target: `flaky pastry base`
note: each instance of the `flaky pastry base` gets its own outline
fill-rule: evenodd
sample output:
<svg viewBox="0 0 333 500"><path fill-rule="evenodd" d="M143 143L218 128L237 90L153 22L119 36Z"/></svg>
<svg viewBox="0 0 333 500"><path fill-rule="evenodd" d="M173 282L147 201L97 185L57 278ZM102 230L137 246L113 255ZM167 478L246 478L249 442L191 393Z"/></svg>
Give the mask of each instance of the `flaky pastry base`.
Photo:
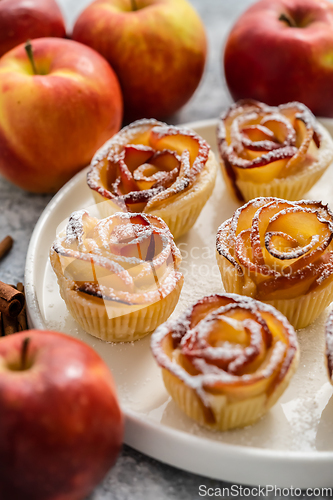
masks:
<svg viewBox="0 0 333 500"><path fill-rule="evenodd" d="M288 386L292 377L297 369L299 358L298 353L294 358L286 376L273 393L269 396L262 394L244 400L232 402L228 402L226 396L216 396L212 394L210 400L211 406L215 419L214 423L208 422L205 413L203 405L200 399L194 390L165 369L162 369L162 377L167 391L182 411L189 417L208 429L216 431L225 431L244 427L253 424L265 414L277 401L282 395Z"/></svg>
<svg viewBox="0 0 333 500"><path fill-rule="evenodd" d="M269 301L262 301L271 305L280 311L296 329L304 328L314 322L333 300L333 275L315 289L306 294L299 297L284 299L277 299ZM216 258L225 291L229 293L234 293L253 297L253 291L252 280L244 275L240 275L235 267L222 255L216 252Z"/></svg>

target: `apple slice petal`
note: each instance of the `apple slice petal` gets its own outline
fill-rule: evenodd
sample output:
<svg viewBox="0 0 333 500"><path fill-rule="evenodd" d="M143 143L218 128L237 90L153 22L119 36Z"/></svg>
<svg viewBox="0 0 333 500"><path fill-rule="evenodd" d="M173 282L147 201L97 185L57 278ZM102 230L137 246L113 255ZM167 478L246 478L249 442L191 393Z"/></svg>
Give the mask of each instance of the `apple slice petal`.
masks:
<svg viewBox="0 0 333 500"><path fill-rule="evenodd" d="M278 259L285 260L296 259L304 255L313 249L315 244L319 242L319 235L312 235L310 241L307 245L301 246L299 245L298 241L286 233L279 231L272 231L270 232L266 232L265 237L265 246L268 252L274 257Z"/></svg>
<svg viewBox="0 0 333 500"><path fill-rule="evenodd" d="M229 150L226 154L227 160L232 166L234 168L238 178L252 182L258 182L263 183L268 182L279 176L288 163L288 162L297 152L297 148L288 145L287 147L276 149L258 156L251 160L238 157L233 150Z"/></svg>
<svg viewBox="0 0 333 500"><path fill-rule="evenodd" d="M259 208L253 216L251 228L251 246L254 257L254 261L259 265L263 266L266 260L268 265L272 266L273 270L277 262L273 262L268 259L265 250L265 236L270 220L276 213L280 213L281 211L290 207L290 203L282 200L276 200L270 202Z"/></svg>
<svg viewBox="0 0 333 500"><path fill-rule="evenodd" d="M189 152L186 149L182 154L181 159L181 163L180 167L179 174L175 182L167 189L163 190L148 202L145 208L147 212L151 210L161 208L161 205L172 196L172 197L176 197L177 195L182 193L193 184L194 180L193 176L191 175L190 156Z"/></svg>
<svg viewBox="0 0 333 500"><path fill-rule="evenodd" d="M150 163L160 170L163 171L170 172L175 169L179 170L180 166L181 158L176 152L168 149L165 149L160 151L156 151L150 161Z"/></svg>
<svg viewBox="0 0 333 500"><path fill-rule="evenodd" d="M190 129L164 126L166 127L154 127L151 132L150 141L151 146L155 149L159 151L167 149L174 151L181 157L186 149L189 153L189 161L191 169L197 174L202 169L208 158L209 150L207 143Z"/></svg>
<svg viewBox="0 0 333 500"><path fill-rule="evenodd" d="M122 155L121 155L128 169L132 174L139 166L148 162L154 156L154 151L151 147L142 145L136 145L130 144L125 146Z"/></svg>
<svg viewBox="0 0 333 500"><path fill-rule="evenodd" d="M162 186L167 189L176 179L178 175L180 167L180 157L175 152L168 150L156 151L153 156L150 158L149 163L143 164L136 168L133 174L134 179L137 183L140 189L148 189L154 186Z"/></svg>
<svg viewBox="0 0 333 500"><path fill-rule="evenodd" d="M121 190L122 194L126 194L134 191L134 192L139 190L139 188L133 177L132 173L131 173L123 159L124 158L120 158L118 164L118 171L120 176L121 182L119 189Z"/></svg>
<svg viewBox="0 0 333 500"><path fill-rule="evenodd" d="M261 122L261 125L268 129L272 132L279 143L280 147L291 146L296 146L296 132L293 127L289 120L281 114L273 113L269 115L264 117Z"/></svg>
<svg viewBox="0 0 333 500"><path fill-rule="evenodd" d="M249 273L256 276L256 280L260 281L263 277L268 276L276 276L279 274L273 268L269 268L264 262L263 264L255 262L251 247L251 230L244 230L236 237L235 250L235 256L237 260L245 270L245 272Z"/></svg>
<svg viewBox="0 0 333 500"><path fill-rule="evenodd" d="M306 161L307 153L309 149L311 141L312 141L314 132L313 129L307 129L305 124L303 120L296 117L294 126L296 131L296 137L297 135L296 143L298 147L298 152L290 159L285 168L289 171L294 170L300 163Z"/></svg>
<svg viewBox="0 0 333 500"><path fill-rule="evenodd" d="M258 152L270 151L274 149L278 149L280 145L275 138L274 133L269 129L259 124L257 125L250 125L242 128L241 133L242 134L241 141L243 148L251 151L260 151Z"/></svg>

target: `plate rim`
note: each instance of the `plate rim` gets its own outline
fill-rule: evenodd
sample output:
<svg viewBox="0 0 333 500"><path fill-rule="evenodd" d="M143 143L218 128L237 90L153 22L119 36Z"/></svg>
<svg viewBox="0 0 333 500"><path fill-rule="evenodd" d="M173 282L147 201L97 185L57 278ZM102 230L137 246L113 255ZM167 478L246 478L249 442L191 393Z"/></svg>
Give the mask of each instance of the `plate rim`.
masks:
<svg viewBox="0 0 333 500"><path fill-rule="evenodd" d="M193 458L190 467L184 465L182 455L173 461L163 453L153 453L149 444L144 443L139 429L144 437L152 430L158 441L170 444L175 438L177 442L185 445L189 443L202 451L206 448L212 449L214 455L220 455L220 464L230 469L230 462L236 461L239 469L241 465L248 467L249 458L263 460L269 468L288 471L289 465L295 465L296 459L298 467L311 466L311 481L304 469L302 476L308 476L300 480L295 480L292 484L300 483L300 488L322 486L326 486L321 483L313 486L314 467L320 472L318 466L326 465L332 467L333 463L333 451L315 451L275 450L214 441L204 437L193 435L181 430L175 429L164 424L145 419L140 414L126 408L122 408L125 419L125 438L124 442L143 453L160 461L190 472L221 480L234 481L245 484L256 485L251 477L256 477L255 467L251 469L251 476L243 470L243 475L238 472L234 475L229 472L227 476L214 473L207 473L203 470L199 470L199 464L202 460ZM28 248L24 275L28 321L30 328L46 329L38 301L37 293L34 281L35 263L34 254L39 240L49 216L65 196L69 192L81 181L90 167L86 167L69 180L54 196L45 207L34 228ZM179 125L199 129L216 126L217 119L206 119ZM282 477L276 484L283 486L290 486L290 482ZM229 460L231 455L234 460Z"/></svg>

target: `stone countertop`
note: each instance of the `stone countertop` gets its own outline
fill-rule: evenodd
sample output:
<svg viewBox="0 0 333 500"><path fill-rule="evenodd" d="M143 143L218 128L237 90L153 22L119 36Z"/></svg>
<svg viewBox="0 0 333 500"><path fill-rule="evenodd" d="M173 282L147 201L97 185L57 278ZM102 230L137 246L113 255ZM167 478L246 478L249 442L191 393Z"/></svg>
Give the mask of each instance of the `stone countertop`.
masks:
<svg viewBox="0 0 333 500"><path fill-rule="evenodd" d="M109 473L102 484L90 495L89 500L187 500L199 498L199 484L214 488L226 486L229 484L212 480L182 471L149 458L125 445L116 464ZM253 0L190 0L200 15L206 27L209 41L209 57L205 73L200 86L188 104L176 115L170 118L169 122L175 124L217 117L224 108L231 102L225 84L221 66L221 52L222 46L233 23L242 11L250 4ZM26 253L31 235L38 218L51 198L49 195L35 195L27 193L12 185L0 177L0 239L9 234L16 240L13 249L0 264L0 280L10 283L16 283L23 280ZM77 15L91 0L58 0L70 28Z"/></svg>

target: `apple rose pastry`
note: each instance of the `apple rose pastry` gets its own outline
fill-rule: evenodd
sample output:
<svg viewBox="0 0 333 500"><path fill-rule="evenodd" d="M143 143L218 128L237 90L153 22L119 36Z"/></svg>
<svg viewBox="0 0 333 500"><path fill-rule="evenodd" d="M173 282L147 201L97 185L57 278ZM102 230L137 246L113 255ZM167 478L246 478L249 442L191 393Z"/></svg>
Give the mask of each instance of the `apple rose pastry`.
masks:
<svg viewBox="0 0 333 500"><path fill-rule="evenodd" d="M272 305L282 312L296 329L305 327L314 321L333 299L333 216L328 207L317 201L302 201L292 202L276 198L266 198L262 197L249 202L235 212L234 216L219 227L217 235L217 260L225 290L249 296Z"/></svg>
<svg viewBox="0 0 333 500"><path fill-rule="evenodd" d="M57 276L61 294L72 316L88 333L107 341L130 341L138 339L152 331L169 317L177 303L183 283L183 276L178 270L181 260L181 255L166 224L160 219L148 214L132 214L118 213L101 220L91 217L85 210L72 213L65 232L61 233L54 242L50 254L51 264Z"/></svg>
<svg viewBox="0 0 333 500"><path fill-rule="evenodd" d="M176 239L192 227L213 190L217 169L215 157L206 141L189 129L170 126L152 119L148 120L144 119L133 123L123 129L104 145L93 158L87 178L88 185L92 190L95 200L99 205L100 212L104 217L118 211L147 213L161 217L165 222Z"/></svg>
<svg viewBox="0 0 333 500"><path fill-rule="evenodd" d="M227 185L235 196L241 201L246 201L261 196L273 196L293 200L301 198L318 180L333 160L333 142L327 130L317 122L309 109L303 104L296 102L289 103L274 107L252 100L241 100L233 105L219 120L217 132L218 145L221 158L222 171Z"/></svg>
<svg viewBox="0 0 333 500"><path fill-rule="evenodd" d="M231 294L206 296L188 309L181 317L174 321L170 321L159 327L153 335L151 340L152 350L157 362L162 368L162 375L167 390L178 405L187 415L206 427L222 431L251 424L260 418L278 399L284 391L297 367L298 359L298 348L295 331L285 318L272 307L249 298Z"/></svg>

